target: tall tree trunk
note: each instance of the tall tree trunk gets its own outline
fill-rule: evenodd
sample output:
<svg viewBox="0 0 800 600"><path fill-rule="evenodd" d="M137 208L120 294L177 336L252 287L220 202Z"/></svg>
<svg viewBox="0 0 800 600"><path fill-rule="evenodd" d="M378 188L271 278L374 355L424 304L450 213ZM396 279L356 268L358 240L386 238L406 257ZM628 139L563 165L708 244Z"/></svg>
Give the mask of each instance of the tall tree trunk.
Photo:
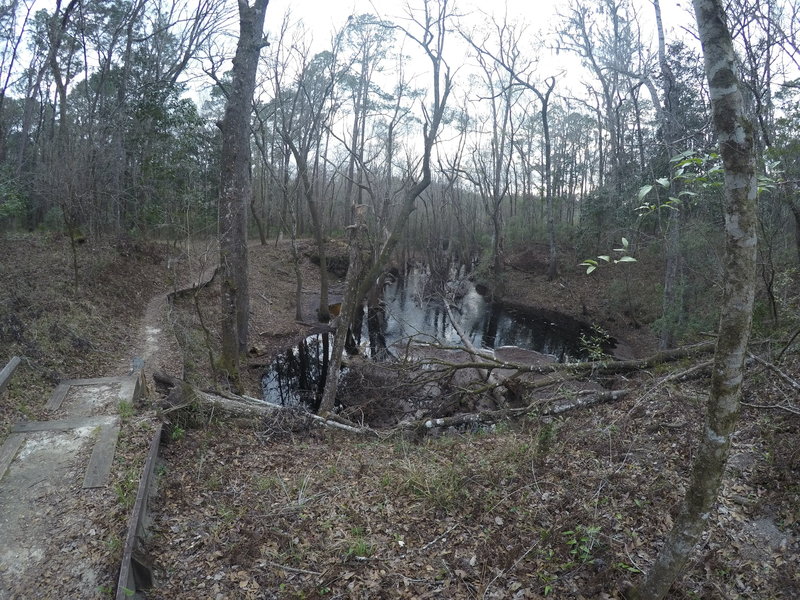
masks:
<svg viewBox="0 0 800 600"><path fill-rule="evenodd" d="M628 596L636 599L657 600L664 597L686 563L692 550L705 528L717 496L739 414L744 359L750 331L756 282L756 188L753 128L745 116L736 66L736 60L721 0L693 0L694 7L705 58L705 70L708 77L714 124L718 138L725 171L725 283L714 365L703 437L693 465L691 480L682 509L666 542L645 581Z"/></svg>
<svg viewBox="0 0 800 600"><path fill-rule="evenodd" d="M791 189L786 192L785 201L793 215L795 228L795 244L798 261L800 264L800 207L793 197L793 195L800 195L797 190Z"/></svg>
<svg viewBox="0 0 800 600"><path fill-rule="evenodd" d="M219 226L222 348L219 367L221 372L235 388L240 388L239 373L240 356L247 351L249 311L247 236L247 212L252 191L250 149L250 116L259 56L262 47L266 45L263 36L265 13L269 0L256 0L251 7L246 0L238 0L240 33L233 62L231 92L227 99L224 117L220 125L222 140L219 212Z"/></svg>
<svg viewBox="0 0 800 600"><path fill-rule="evenodd" d="M290 149L297 165L298 172L307 206L311 216L315 242L319 253L320 281L320 300L317 315L319 321L327 323L330 319L328 294L329 282L324 226L313 182L309 172L308 157L306 152L299 149L295 143L287 136L285 142ZM299 205L293 216L293 225L299 214ZM294 224L292 236L299 234Z"/></svg>
<svg viewBox="0 0 800 600"><path fill-rule="evenodd" d="M256 206L256 198L255 194L251 194L250 207L251 213L254 221L256 225L259 236L260 243L263 247L267 245L267 237L265 228L263 222L258 213L258 210Z"/></svg>
<svg viewBox="0 0 800 600"><path fill-rule="evenodd" d="M664 288L662 300L662 328L660 334L659 345L661 349L668 349L675 346L678 325L683 311L682 274L681 239L681 213L677 210L672 210L668 221L665 254L665 265ZM653 0L656 18L659 49L659 59L662 77L664 107L660 111L663 142L669 160L677 153L678 125L675 115L675 111L678 104L675 76L667 59L664 31L659 0ZM674 197L679 197L679 189L673 189L681 184L674 177L670 177L672 188L670 194ZM652 101L657 102L655 95Z"/></svg>
<svg viewBox="0 0 800 600"><path fill-rule="evenodd" d="M557 242L556 238L552 178L552 156L548 112L550 95L554 89L556 82L555 77L549 77L546 82L547 88L543 94L534 89L542 104L542 121L544 141L545 183L545 189L547 212L547 224L549 253L548 274L548 280L553 281L558 274L557 253Z"/></svg>

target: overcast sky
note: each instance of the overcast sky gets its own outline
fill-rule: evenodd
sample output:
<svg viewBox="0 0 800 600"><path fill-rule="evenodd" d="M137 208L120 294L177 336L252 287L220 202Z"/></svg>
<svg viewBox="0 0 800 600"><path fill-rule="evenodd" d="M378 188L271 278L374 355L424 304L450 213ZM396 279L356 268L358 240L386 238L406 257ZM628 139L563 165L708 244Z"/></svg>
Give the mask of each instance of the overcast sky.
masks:
<svg viewBox="0 0 800 600"><path fill-rule="evenodd" d="M276 28L287 9L291 8L294 18L303 20L307 27L315 33L315 38L328 39L331 32L341 27L349 15L372 12L377 12L386 17L390 17L400 11L406 2L390 0L309 0L304 1L290 0L271 0L267 12L268 29ZM489 12L500 19L506 12L510 19L524 20L536 29L541 28L547 30L553 27L559 7L564 8L567 4L566 0L493 0L489 2L485 0L454 0L452 4L458 12L473 13L478 23L480 11ZM692 16L690 0L662 0L661 6L666 29L676 28L687 23ZM653 10L651 0L631 0L632 5L638 8L644 18L652 19ZM422 0L410 0L413 5L420 5Z"/></svg>
<svg viewBox="0 0 800 600"><path fill-rule="evenodd" d="M305 28L313 38L312 52L329 48L332 34L343 26L350 15L372 13L390 19L396 15L404 13L403 8L408 2L415 7L422 6L422 0L389 1L384 0L271 0L267 11L266 28L273 40L287 10L291 10L292 21L302 20ZM527 23L528 39L533 42L538 38L537 32L547 35L555 30L559 21L558 12L567 10L569 0L451 0L452 9L463 16L460 24L468 28L477 27L486 22L486 10L499 22L506 14L510 20ZM574 92L583 87L581 79L586 77L578 58L567 53L551 53L544 58L539 50L540 66L537 71L540 78L558 74L560 94L566 93L568 88ZM694 16L690 0L661 0L661 7L667 39L689 38L683 28L693 28ZM656 38L652 0L629 0L640 16L644 40L655 51ZM468 63L470 51L455 37L446 43L449 66L454 70L462 65L454 63L463 57L463 61ZM420 59L420 71L427 70L427 61Z"/></svg>
<svg viewBox="0 0 800 600"><path fill-rule="evenodd" d="M291 21L303 21L304 27L313 38L312 53L328 49L334 32L340 30L350 15L372 13L388 19L403 14L405 5L409 3L414 7L422 6L422 0L293 0L270 0L265 27L274 41L287 10L291 10ZM567 10L569 0L450 0L453 10L463 16L460 20L461 26L468 29L479 27L487 21L486 10L500 22L506 14L509 21L521 21L527 25L525 41L535 47L540 31L545 37L557 28L559 21L558 12ZM556 94L579 97L584 95L585 83L590 76L581 66L579 58L569 53L557 53L543 49L536 50L539 61L535 77L541 80L550 76L557 76L558 84ZM662 15L668 40L689 37L682 27L693 28L694 18L690 0L661 0ZM472 53L458 36L453 36L446 44L446 55L450 68L458 71L458 79L463 83L472 69L469 65L475 61L469 57ZM656 38L652 0L628 0L639 16L643 33L643 40L655 52ZM412 52L412 61L406 72L423 74L430 66L424 58L415 59ZM386 83L390 87L394 84L393 80Z"/></svg>

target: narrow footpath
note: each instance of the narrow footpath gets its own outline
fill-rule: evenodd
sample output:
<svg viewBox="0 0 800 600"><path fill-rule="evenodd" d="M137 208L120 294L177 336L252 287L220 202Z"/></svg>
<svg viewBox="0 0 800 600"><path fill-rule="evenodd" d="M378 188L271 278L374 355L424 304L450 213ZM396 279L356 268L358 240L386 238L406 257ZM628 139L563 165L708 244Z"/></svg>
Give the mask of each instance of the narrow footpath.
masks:
<svg viewBox="0 0 800 600"><path fill-rule="evenodd" d="M30 600L36 598L109 598L115 591L106 574L97 573L98 554L121 555L125 523L117 523L120 531L110 530L106 506L123 503L136 493L139 472L133 471L134 477L112 487L109 483L122 420L134 417L136 405L147 392L147 383L156 369L181 374L179 351L170 323L168 292L150 298L129 348L123 350L116 371L125 375L61 381L45 404L46 420L17 422L0 448L0 600ZM211 280L213 267L206 267L187 289Z"/></svg>

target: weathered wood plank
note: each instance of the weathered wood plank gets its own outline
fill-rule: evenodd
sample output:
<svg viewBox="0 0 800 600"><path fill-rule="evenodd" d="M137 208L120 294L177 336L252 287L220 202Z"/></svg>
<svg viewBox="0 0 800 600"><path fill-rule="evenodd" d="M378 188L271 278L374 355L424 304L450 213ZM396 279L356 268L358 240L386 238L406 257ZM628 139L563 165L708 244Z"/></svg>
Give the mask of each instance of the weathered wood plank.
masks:
<svg viewBox="0 0 800 600"><path fill-rule="evenodd" d="M111 424L114 420L114 416L100 416L98 417L78 417L69 419L49 421L36 421L20 423L15 424L11 429L12 433L23 433L43 431L65 431L82 427L97 427Z"/></svg>
<svg viewBox="0 0 800 600"><path fill-rule="evenodd" d="M61 381L54 391L45 407L48 411L55 411L59 409L69 391L71 384L65 381Z"/></svg>
<svg viewBox="0 0 800 600"><path fill-rule="evenodd" d="M122 383L128 378L124 376L110 376L108 377L103 377L83 379L74 379L66 380L62 382L70 385L81 386L100 384L107 384Z"/></svg>
<svg viewBox="0 0 800 600"><path fill-rule="evenodd" d="M21 361L20 357L16 356L13 356L0 373L0 393L2 393L11 377Z"/></svg>
<svg viewBox="0 0 800 600"><path fill-rule="evenodd" d="M25 436L21 433L12 433L7 438L0 450L0 481L2 479L22 444Z"/></svg>
<svg viewBox="0 0 800 600"><path fill-rule="evenodd" d="M120 428L118 424L102 426L100 435L94 446L86 471L83 488L96 488L105 486L112 467L112 463Z"/></svg>
<svg viewBox="0 0 800 600"><path fill-rule="evenodd" d="M135 593L149 586L152 582L152 577L149 566L139 559L138 552L146 534L145 530L148 499L155 466L159 451L162 425L159 424L152 439L147 459L142 472L136 499L128 524L128 530L123 551L123 557L116 592L116 600L125 600L130 597L131 592Z"/></svg>
<svg viewBox="0 0 800 600"><path fill-rule="evenodd" d="M141 372L137 373L137 374L121 378L121 383L119 397L121 403L123 401L133 403L137 402L141 395L142 381Z"/></svg>

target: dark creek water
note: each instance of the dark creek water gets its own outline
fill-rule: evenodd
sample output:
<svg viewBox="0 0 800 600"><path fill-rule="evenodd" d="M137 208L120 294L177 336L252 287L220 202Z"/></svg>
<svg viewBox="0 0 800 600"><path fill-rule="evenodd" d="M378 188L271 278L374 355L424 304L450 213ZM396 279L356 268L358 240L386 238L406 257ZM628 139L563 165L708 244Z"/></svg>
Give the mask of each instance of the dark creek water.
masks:
<svg viewBox="0 0 800 600"><path fill-rule="evenodd" d="M553 356L559 361L586 359L586 353L580 341L580 335L593 336L591 328L586 324L555 312L528 309L500 303L489 303L468 281L445 283L445 293L457 298L451 310L461 329L475 346L491 349L507 346L514 346ZM360 336L355 336L361 352L374 358L385 359L386 353L399 354L407 342L437 343L449 346L462 346L462 341L449 319L439 293L432 293L429 274L422 268L415 268L405 278L398 278L385 287L382 310L371 311L365 316ZM333 342L331 334L317 334L308 337L298 346L280 355L261 378L265 400L283 404L306 403L314 408L321 393Z"/></svg>

